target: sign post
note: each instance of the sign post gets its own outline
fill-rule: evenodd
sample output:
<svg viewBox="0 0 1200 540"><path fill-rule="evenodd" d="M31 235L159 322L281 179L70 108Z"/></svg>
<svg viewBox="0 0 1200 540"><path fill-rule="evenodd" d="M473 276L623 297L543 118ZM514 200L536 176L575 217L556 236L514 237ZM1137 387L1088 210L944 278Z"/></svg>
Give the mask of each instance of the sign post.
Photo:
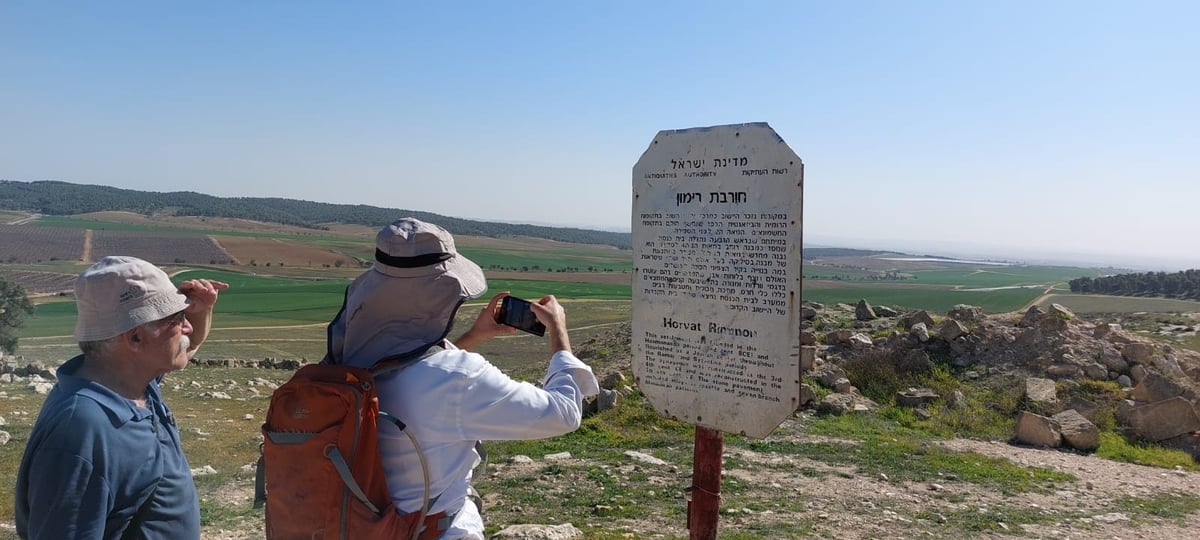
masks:
<svg viewBox="0 0 1200 540"><path fill-rule="evenodd" d="M724 430L762 439L798 408L800 396L800 323L803 163L766 122L660 131L634 167L632 229L634 260L632 331L633 371L639 386L660 415L697 425L689 521L692 539L716 538Z"/></svg>

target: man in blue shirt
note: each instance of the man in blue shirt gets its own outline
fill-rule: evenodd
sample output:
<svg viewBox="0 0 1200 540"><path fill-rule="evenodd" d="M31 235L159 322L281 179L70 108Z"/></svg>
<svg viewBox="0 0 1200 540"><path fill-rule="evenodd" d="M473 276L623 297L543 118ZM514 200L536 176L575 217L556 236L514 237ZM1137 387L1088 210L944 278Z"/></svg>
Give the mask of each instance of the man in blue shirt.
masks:
<svg viewBox="0 0 1200 540"><path fill-rule="evenodd" d="M20 464L14 498L17 533L22 539L199 539L200 529L198 499L173 415L163 402L158 383L166 373L184 367L207 336L219 291L229 287L225 283L203 279L183 281L177 288L164 271L145 261L131 257L106 257L85 270L75 281L78 317L74 334L83 353L62 365L57 371L58 383L46 398Z"/></svg>

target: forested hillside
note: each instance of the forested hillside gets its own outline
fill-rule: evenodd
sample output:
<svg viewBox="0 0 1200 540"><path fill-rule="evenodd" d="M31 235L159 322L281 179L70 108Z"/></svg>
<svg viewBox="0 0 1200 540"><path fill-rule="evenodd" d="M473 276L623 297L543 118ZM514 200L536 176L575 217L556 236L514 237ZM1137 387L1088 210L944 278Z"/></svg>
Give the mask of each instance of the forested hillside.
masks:
<svg viewBox="0 0 1200 540"><path fill-rule="evenodd" d="M1072 292L1079 293L1092 293L1131 296L1161 296L1171 298L1200 300L1200 270L1192 269L1174 273L1156 272L1121 274L1096 278L1084 277L1070 280L1069 284Z"/></svg>
<svg viewBox="0 0 1200 540"><path fill-rule="evenodd" d="M218 197L192 192L146 192L95 185L76 184L54 181L23 182L0 180L0 209L20 210L50 215L68 215L104 211L128 211L146 215L161 214L249 219L319 229L326 223L340 223L379 226L402 216L411 216L438 224L455 234L493 237L524 236L578 243L608 245L627 250L631 245L630 234L581 229L476 221L411 210L359 205L332 204L280 198Z"/></svg>

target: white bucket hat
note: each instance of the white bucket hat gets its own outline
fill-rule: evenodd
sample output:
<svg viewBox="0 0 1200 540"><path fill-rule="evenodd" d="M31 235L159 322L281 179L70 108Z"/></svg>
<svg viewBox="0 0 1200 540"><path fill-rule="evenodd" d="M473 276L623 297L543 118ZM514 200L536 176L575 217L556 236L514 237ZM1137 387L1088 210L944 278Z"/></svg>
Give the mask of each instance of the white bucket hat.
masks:
<svg viewBox="0 0 1200 540"><path fill-rule="evenodd" d="M155 265L137 258L124 256L108 256L96 262L77 277L74 284L78 317L73 335L78 342L101 341L116 336L142 324L158 320L186 309L189 301L170 280L169 276Z"/></svg>
<svg viewBox="0 0 1200 540"><path fill-rule="evenodd" d="M328 328L328 351L326 361L363 367L368 367L381 360L418 352L438 343L449 334L458 308L465 300L477 297L487 290L486 280L480 267L457 252L451 234L441 227L412 218L402 218L381 229L376 238L375 262L372 268L358 277L348 286L343 306Z"/></svg>

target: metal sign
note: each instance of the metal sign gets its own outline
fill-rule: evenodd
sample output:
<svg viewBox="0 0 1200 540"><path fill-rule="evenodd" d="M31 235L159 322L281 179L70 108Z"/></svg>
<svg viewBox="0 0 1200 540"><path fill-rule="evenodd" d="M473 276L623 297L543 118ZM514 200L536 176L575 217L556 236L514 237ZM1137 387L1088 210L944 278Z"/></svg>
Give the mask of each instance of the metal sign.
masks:
<svg viewBox="0 0 1200 540"><path fill-rule="evenodd" d="M800 321L803 163L766 122L660 131L634 167L632 233L634 256L632 335L633 371L640 387L659 414L708 428L764 438L800 405Z"/></svg>

